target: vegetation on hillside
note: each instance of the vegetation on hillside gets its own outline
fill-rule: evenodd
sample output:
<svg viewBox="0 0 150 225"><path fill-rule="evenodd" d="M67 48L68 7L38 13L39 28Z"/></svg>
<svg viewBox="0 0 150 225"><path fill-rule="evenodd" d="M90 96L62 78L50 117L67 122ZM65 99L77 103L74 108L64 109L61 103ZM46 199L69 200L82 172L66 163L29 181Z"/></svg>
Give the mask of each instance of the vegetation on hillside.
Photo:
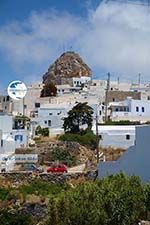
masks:
<svg viewBox="0 0 150 225"><path fill-rule="evenodd" d="M63 163L70 167L75 166L77 163L76 157L74 155L70 155L72 154L66 149L55 148L51 153L51 161L60 161L58 162Z"/></svg>
<svg viewBox="0 0 150 225"><path fill-rule="evenodd" d="M72 133L66 133L60 136L59 139L59 140L64 141L68 141L77 142L82 145L88 147L93 150L95 150L95 149L97 145L97 138L95 134L91 131L87 130L89 131L81 132L76 134Z"/></svg>
<svg viewBox="0 0 150 225"><path fill-rule="evenodd" d="M50 202L49 215L46 225L76 225L74 224L83 225L128 225L137 224L140 219L148 219L148 214L150 203L149 204L150 190L150 185L146 186L142 185L138 177L133 176L129 178L122 174L117 175L108 177L100 181L93 183L89 182L81 184L74 189L72 189L58 199L52 198Z"/></svg>
<svg viewBox="0 0 150 225"><path fill-rule="evenodd" d="M121 173L114 176L110 176L94 182L85 181L75 185L71 186L67 184L51 184L45 181L37 180L25 185L22 185L17 188L1 188L0 193L1 199L0 203L6 201L13 199L22 195L26 198L29 194L33 194L37 196L37 199L40 196L49 199L48 215L45 222L41 223L43 225L104 225L131 225L138 224L139 221L144 219L149 221L150 217L150 184L142 184L139 178L135 176L128 177ZM1 208L0 213L1 225L23 225L32 225L37 223L36 219L30 214L21 216L19 209L15 209L5 208Z"/></svg>

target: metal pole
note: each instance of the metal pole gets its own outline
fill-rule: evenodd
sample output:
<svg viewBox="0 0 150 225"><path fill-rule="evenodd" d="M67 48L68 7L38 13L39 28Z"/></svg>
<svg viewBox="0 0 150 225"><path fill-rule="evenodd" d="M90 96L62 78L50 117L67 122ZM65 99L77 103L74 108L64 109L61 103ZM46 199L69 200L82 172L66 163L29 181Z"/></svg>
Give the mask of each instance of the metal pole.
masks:
<svg viewBox="0 0 150 225"><path fill-rule="evenodd" d="M22 101L23 105L23 116L25 116L25 110L24 105L25 101L24 97Z"/></svg>
<svg viewBox="0 0 150 225"><path fill-rule="evenodd" d="M97 163L99 163L99 139L98 126L98 116L96 112L96 151L97 159Z"/></svg>
<svg viewBox="0 0 150 225"><path fill-rule="evenodd" d="M138 85L140 89L141 81L141 73L139 73L138 84Z"/></svg>
<svg viewBox="0 0 150 225"><path fill-rule="evenodd" d="M108 118L107 114L108 100L108 93L110 86L110 73L108 73L107 86L106 85L105 99L105 121L106 123Z"/></svg>

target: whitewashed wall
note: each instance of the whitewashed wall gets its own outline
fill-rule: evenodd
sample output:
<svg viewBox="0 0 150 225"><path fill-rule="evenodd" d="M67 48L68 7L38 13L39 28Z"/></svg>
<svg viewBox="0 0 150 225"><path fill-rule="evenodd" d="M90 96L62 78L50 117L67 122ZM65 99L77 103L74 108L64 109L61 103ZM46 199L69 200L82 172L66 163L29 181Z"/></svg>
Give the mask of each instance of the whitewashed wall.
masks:
<svg viewBox="0 0 150 225"><path fill-rule="evenodd" d="M140 126L136 128L136 142L135 146L130 147L116 162L101 162L98 166L99 178L101 178L111 174L114 174L119 172L122 171L128 175L136 175L140 177L144 182L149 182L150 180L150 175L149 171L150 165L150 147L149 149L150 143L150 126Z"/></svg>

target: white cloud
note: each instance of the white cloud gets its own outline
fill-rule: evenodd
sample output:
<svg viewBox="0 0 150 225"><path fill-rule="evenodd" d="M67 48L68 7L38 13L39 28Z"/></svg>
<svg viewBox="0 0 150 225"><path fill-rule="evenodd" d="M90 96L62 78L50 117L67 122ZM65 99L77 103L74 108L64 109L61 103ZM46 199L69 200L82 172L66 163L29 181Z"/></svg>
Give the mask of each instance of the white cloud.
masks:
<svg viewBox="0 0 150 225"><path fill-rule="evenodd" d="M24 74L29 73L31 68L31 74L39 74L47 70L48 66L62 51L67 45L68 49L72 46L72 49L78 51L92 68L92 69L97 68L97 70L110 71L117 75L122 73L122 78L129 80L136 79L138 72L142 73L145 80L150 81L149 75L150 67L150 8L128 4L122 4L113 2L107 4L103 3L99 5L95 11L89 10L89 15L87 19L77 18L67 13L59 13L55 11L48 11L40 13L34 11L27 20L22 23L17 22L0 28L0 48L16 71L22 71L22 67L24 70Z"/></svg>

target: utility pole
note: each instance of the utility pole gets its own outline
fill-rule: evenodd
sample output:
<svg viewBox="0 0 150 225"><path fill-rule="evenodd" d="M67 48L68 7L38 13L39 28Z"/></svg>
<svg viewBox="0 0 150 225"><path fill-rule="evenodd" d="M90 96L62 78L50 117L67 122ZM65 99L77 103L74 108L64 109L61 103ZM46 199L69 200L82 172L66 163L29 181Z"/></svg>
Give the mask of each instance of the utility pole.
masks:
<svg viewBox="0 0 150 225"><path fill-rule="evenodd" d="M120 78L118 76L117 80L118 86L118 91L120 87L119 88L120 82Z"/></svg>
<svg viewBox="0 0 150 225"><path fill-rule="evenodd" d="M99 163L99 139L98 126L98 116L96 112L96 151L97 159L97 163Z"/></svg>
<svg viewBox="0 0 150 225"><path fill-rule="evenodd" d="M138 81L138 85L140 89L141 81L141 73L139 73Z"/></svg>
<svg viewBox="0 0 150 225"><path fill-rule="evenodd" d="M108 102L108 94L110 87L110 73L108 73L107 83L105 95L105 122L107 122L108 118L107 112Z"/></svg>

